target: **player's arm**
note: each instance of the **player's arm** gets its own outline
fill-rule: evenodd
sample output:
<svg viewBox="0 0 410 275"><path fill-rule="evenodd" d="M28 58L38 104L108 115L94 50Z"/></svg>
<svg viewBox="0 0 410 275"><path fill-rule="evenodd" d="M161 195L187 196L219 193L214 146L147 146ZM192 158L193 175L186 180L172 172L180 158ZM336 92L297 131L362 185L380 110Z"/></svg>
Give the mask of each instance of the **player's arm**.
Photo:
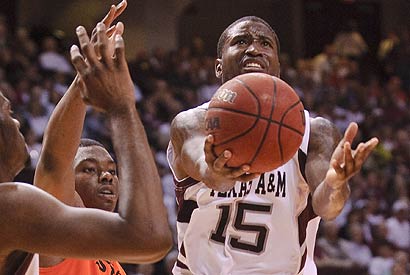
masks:
<svg viewBox="0 0 410 275"><path fill-rule="evenodd" d="M128 182L123 184L125 188L121 190L119 214L97 209L78 208L67 206L49 194L31 185L18 183L1 183L0 188L0 207L1 211L0 220L0 255L6 255L15 249L46 255L53 255L66 258L76 258L109 259L127 262L144 263L156 261L163 257L168 249L170 242L158 240L157 235L157 228L161 223L153 225L151 232L141 231L141 227L150 227L141 218L135 210L136 204L142 204L137 200L141 196L133 196L145 188L136 182ZM122 193L128 190L132 193ZM148 181L147 185L153 183Z"/></svg>
<svg viewBox="0 0 410 275"><path fill-rule="evenodd" d="M173 149L174 165L173 169L177 177L182 179L188 176L205 183L210 188L220 191L226 191L232 188L236 181L247 181L257 176L256 174L248 174L245 172L249 171L249 165L244 165L239 168L229 168L225 165L232 155L231 151L226 151L216 158L212 151L213 137L206 134L205 127L205 121L206 109L197 108L182 112L175 117L171 124L171 142Z"/></svg>
<svg viewBox="0 0 410 275"><path fill-rule="evenodd" d="M83 102L80 95L80 83L77 76L55 108L51 116L44 134L43 145L38 164L35 172L34 185L42 189L51 194L63 202L74 206L75 183L74 174L72 163L78 148L84 121L86 106Z"/></svg>
<svg viewBox="0 0 410 275"><path fill-rule="evenodd" d="M101 55L99 59L84 28L80 27L76 29L83 56L76 45L71 50L72 61L86 88L82 90L83 99L97 109L106 113L108 119L114 149L118 162L119 177L121 178L118 213L133 227L134 234L139 235L139 250L134 254L145 258L147 253L151 255L151 260L158 260L166 254L171 247L172 240L165 207L163 203L163 194L160 179L150 147L148 143L145 131L135 106L134 85L130 76L125 58L124 42L120 34L115 35L115 51L113 56L107 49L108 39L106 32L105 24L97 23L97 43Z"/></svg>
<svg viewBox="0 0 410 275"><path fill-rule="evenodd" d="M350 194L350 189L347 181L353 176L359 172L363 164L377 144L378 142L377 138L373 138L364 143L360 143L355 150L350 147L358 131L358 127L356 123L351 123L346 130L342 139L340 141L340 134L335 126L330 122L323 118L316 118L311 120L311 132L306 167L306 174L308 182L312 195L312 202L315 213L327 221L336 218L343 208Z"/></svg>
<svg viewBox="0 0 410 275"><path fill-rule="evenodd" d="M74 170L73 172L72 163L78 149L80 139L83 128L86 106L81 98L80 90L85 88L77 75L74 80L64 95L55 108L51 116L44 134L43 145L38 164L36 170L34 180L34 184L40 188L48 192L60 200L70 205L74 205L75 187ZM123 12L128 3L124 0L116 6L112 5L109 11L102 21L108 28L107 35L111 37L109 43L110 51L113 52L114 45L112 36L117 33L122 34L123 30L123 25L109 27L115 19ZM96 42L96 29L93 30L94 36L91 38Z"/></svg>

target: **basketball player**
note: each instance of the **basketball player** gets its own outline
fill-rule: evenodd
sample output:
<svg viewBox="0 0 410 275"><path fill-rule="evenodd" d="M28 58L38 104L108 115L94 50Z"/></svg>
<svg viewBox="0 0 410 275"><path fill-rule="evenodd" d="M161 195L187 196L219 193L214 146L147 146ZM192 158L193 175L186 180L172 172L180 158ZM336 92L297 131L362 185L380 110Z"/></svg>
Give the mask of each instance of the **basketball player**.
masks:
<svg viewBox="0 0 410 275"><path fill-rule="evenodd" d="M13 274L20 267L25 256L21 251L51 255L55 255L66 258L71 257L116 260L127 262L152 262L162 258L169 250L172 244L172 240L162 200L162 192L159 177L145 132L134 104L134 87L126 64L123 39L120 34L115 36L115 56L108 55L106 50L108 42L104 24L99 23L97 36L101 57L99 58L83 27L76 28L83 56L76 45L71 48L71 56L73 63L86 89L81 90L85 102L106 113L118 162L118 172L122 179L119 189L118 214L96 209L74 208L64 204L49 194L31 185L11 182L13 178L23 167L28 155L24 139L20 132L18 123L11 115L10 102L0 93L0 148L1 152L0 187L0 274Z"/></svg>
<svg viewBox="0 0 410 275"><path fill-rule="evenodd" d="M334 219L341 211L349 195L348 179L358 172L366 159L379 141L375 138L360 144L355 150L351 149L351 144L358 130L357 124L351 123L342 139L334 125L324 118L309 118L309 113L305 111L307 123L302 143L298 151L290 161L277 169L260 174L249 174L250 165L245 164L237 168L228 168L225 164L233 155L228 150L216 157L212 153L213 136L206 136L204 120L208 104L207 103L196 108L182 112L173 119L171 130L171 140L168 150L168 159L175 178L176 192L178 204L178 235L179 255L173 270L173 274L303 274L308 274L307 265L313 265L310 260L306 261L307 256L313 256L314 239L320 217L327 220ZM263 72L275 76L280 76L279 51L279 41L274 31L264 20L252 16L239 19L230 25L219 38L215 66L215 74L223 83L238 75L251 72Z"/></svg>
<svg viewBox="0 0 410 275"><path fill-rule="evenodd" d="M116 164L102 144L92 140L84 139L80 141L87 106L82 101L80 91L82 87L81 82L77 77L57 105L51 116L44 135L43 146L38 165L35 173L34 184L40 188L48 192L61 201L71 206L96 208L113 212L118 201L118 180ZM72 259L65 259L60 257L40 255L40 274L84 274L126 274L120 264L115 261ZM111 25L112 21L125 10L126 2L122 1L117 7L113 6L103 21L107 27ZM118 23L109 43L113 43L114 34L123 34L123 24ZM93 37L92 41L97 38L95 29Z"/></svg>

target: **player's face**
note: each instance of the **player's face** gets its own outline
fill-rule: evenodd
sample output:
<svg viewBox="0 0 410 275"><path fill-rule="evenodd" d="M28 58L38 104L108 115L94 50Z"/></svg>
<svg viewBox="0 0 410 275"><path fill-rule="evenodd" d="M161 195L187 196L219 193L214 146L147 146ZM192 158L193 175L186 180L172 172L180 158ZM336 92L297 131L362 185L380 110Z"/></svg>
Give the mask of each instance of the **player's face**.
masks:
<svg viewBox="0 0 410 275"><path fill-rule="evenodd" d="M75 178L75 188L87 208L96 208L108 211L114 211L118 198L118 180L116 166L115 162L107 151L107 150L99 146L89 146L87 147L80 147L77 152L74 162Z"/></svg>
<svg viewBox="0 0 410 275"><path fill-rule="evenodd" d="M2 179L5 180L12 180L14 176L18 174L24 167L25 163L28 159L29 156L26 144L24 138L19 129L20 123L15 119L11 116L12 114L11 106L9 101L0 91L0 159L3 171L10 175L10 179Z"/></svg>
<svg viewBox="0 0 410 275"><path fill-rule="evenodd" d="M238 75L251 72L261 72L280 77L279 76L280 71L279 58L277 52L278 45L276 43L275 37L271 30L268 27L261 23L252 21L244 21L235 25L229 30L225 44L222 50L222 59L217 59L215 68L217 77L222 79L223 83Z"/></svg>

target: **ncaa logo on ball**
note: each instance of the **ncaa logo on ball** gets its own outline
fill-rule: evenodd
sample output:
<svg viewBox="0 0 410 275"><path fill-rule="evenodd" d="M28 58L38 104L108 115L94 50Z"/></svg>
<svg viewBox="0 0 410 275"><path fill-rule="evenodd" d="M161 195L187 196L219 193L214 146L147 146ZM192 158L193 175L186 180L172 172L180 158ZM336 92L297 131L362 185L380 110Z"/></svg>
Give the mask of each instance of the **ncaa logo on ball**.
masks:
<svg viewBox="0 0 410 275"><path fill-rule="evenodd" d="M236 97L237 97L237 93L231 90L227 89L222 89L216 94L216 98L219 100L224 102L233 104Z"/></svg>

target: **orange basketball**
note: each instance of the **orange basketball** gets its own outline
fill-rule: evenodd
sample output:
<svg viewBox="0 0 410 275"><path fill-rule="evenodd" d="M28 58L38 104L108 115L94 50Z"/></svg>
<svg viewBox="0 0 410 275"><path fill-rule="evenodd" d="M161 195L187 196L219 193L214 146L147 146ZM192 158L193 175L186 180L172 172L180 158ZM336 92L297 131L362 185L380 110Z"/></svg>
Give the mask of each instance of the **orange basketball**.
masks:
<svg viewBox="0 0 410 275"><path fill-rule="evenodd" d="M299 97L289 85L279 78L263 73L248 73L236 77L224 83L216 92L210 101L205 121L208 134L212 134L214 138L213 152L217 157L226 149L232 152L234 156L226 163L230 167L238 167L244 164L252 165L250 172L266 172L281 166L292 158L301 144L305 129L305 121L304 108Z"/></svg>

